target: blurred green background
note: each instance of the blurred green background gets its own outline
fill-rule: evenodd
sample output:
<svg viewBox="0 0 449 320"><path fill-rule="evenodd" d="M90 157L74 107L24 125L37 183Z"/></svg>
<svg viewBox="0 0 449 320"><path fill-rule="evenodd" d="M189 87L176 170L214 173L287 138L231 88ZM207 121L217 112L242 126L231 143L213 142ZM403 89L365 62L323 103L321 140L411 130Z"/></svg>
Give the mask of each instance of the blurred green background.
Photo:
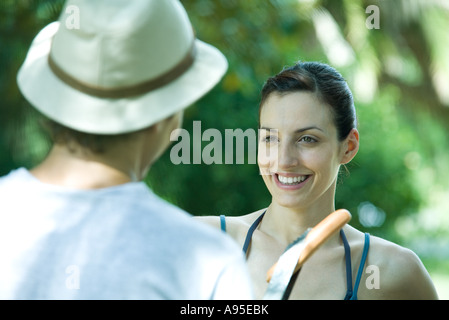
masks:
<svg viewBox="0 0 449 320"><path fill-rule="evenodd" d="M201 121L202 131L214 127L224 135L225 129L257 129L259 93L265 79L299 60L313 60L329 63L343 74L353 91L358 115L361 144L359 153L349 166L349 174L342 173L337 191L337 207L349 209L353 216L351 224L359 229L398 243L412 249L420 256L434 280L441 298L449 299L449 20L449 2L442 0L390 0L376 1L354 0L331 1L309 0L183 0L198 38L217 46L228 58L229 70L221 83L206 96L186 111L183 126L191 133L193 121ZM33 37L46 24L58 18L63 4L63 0L1 0L0 6L0 176L19 166L32 167L45 156L50 144L36 121L36 114L18 91L15 78ZM242 215L259 209L270 204L270 197L255 164L173 165L168 150L152 169L146 181L161 196L195 215ZM378 21L374 12L366 9L373 4L379 9ZM370 23L377 23L379 28L370 28Z"/></svg>

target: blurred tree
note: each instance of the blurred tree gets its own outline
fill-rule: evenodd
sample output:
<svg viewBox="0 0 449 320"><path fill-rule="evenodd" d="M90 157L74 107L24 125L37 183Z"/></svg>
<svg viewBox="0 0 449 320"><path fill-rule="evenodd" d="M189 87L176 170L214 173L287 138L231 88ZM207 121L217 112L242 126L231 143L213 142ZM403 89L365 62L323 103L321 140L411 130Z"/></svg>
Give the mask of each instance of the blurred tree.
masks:
<svg viewBox="0 0 449 320"><path fill-rule="evenodd" d="M22 97L15 81L18 70L23 61L32 40L39 30L59 16L64 1L60 0L49 1L43 0L36 0L32 1L22 0L17 1L11 0L3 0L0 4L0 95L2 99L0 106L0 175L6 174L13 168L20 166L32 166L42 159L49 147L47 138L36 122L36 113Z"/></svg>

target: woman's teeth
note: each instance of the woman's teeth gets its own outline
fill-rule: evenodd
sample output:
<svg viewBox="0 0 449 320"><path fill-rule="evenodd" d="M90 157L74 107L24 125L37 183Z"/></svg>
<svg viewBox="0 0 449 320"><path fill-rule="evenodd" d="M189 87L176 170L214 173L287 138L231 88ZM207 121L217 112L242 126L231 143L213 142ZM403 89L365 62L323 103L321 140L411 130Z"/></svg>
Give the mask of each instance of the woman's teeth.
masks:
<svg viewBox="0 0 449 320"><path fill-rule="evenodd" d="M298 184L306 180L307 176L288 177L283 177L285 176L278 175L278 177L279 181L283 184L290 185Z"/></svg>

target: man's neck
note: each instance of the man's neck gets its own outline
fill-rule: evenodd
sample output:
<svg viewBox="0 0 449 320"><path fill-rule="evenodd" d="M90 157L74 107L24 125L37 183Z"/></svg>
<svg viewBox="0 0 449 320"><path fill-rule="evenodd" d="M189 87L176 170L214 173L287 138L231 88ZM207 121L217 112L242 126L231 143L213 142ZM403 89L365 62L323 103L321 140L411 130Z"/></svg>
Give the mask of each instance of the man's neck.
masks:
<svg viewBox="0 0 449 320"><path fill-rule="evenodd" d="M76 189L96 189L109 187L133 181L137 179L124 169L115 161L106 161L100 157L71 150L64 146L54 145L46 159L39 165L30 171L32 175L42 182Z"/></svg>

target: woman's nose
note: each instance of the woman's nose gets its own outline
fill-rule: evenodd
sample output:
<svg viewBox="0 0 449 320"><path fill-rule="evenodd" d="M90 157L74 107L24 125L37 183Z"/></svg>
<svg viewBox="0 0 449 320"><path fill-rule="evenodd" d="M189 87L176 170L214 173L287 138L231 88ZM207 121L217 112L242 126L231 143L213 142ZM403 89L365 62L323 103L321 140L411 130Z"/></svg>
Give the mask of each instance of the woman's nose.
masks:
<svg viewBox="0 0 449 320"><path fill-rule="evenodd" d="M277 148L277 158L276 160L278 169L283 170L285 170L296 166L299 164L300 156L297 151L292 145L288 144L279 144Z"/></svg>

